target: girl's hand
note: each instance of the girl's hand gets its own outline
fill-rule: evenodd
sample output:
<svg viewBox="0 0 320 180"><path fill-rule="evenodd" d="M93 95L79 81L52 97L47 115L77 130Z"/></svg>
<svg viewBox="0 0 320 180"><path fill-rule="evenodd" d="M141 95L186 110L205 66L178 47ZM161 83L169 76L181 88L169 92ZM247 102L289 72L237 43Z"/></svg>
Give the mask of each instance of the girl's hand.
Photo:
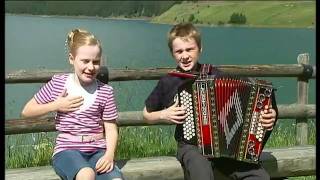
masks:
<svg viewBox="0 0 320 180"><path fill-rule="evenodd" d="M105 154L97 161L96 166L96 171L99 173L108 173L113 170L114 166L114 161L112 156Z"/></svg>
<svg viewBox="0 0 320 180"><path fill-rule="evenodd" d="M66 89L64 89L62 93L59 96L54 102L56 107L56 110L62 112L69 112L78 110L81 105L83 104L84 98L81 96L71 96L66 93Z"/></svg>
<svg viewBox="0 0 320 180"><path fill-rule="evenodd" d="M186 117L187 117L186 110L184 107L179 107L178 105L178 101L176 101L173 105L168 108L161 111L160 114L160 119L163 119L168 120L174 123L179 124L183 124Z"/></svg>
<svg viewBox="0 0 320 180"><path fill-rule="evenodd" d="M266 129L270 131L271 129L272 131L276 118L276 112L272 107L271 105L269 106L266 105L264 108L264 110L262 110L259 118L261 123L262 123L262 126Z"/></svg>

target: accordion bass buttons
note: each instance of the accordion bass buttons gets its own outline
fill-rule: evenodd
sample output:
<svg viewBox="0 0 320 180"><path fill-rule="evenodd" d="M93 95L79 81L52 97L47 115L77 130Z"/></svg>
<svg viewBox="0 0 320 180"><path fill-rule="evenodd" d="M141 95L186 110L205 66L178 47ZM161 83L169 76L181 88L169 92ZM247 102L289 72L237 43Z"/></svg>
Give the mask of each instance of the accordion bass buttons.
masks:
<svg viewBox="0 0 320 180"><path fill-rule="evenodd" d="M265 99L265 94L261 94L263 93L259 94L258 99L259 102L263 102Z"/></svg>
<svg viewBox="0 0 320 180"><path fill-rule="evenodd" d="M256 138L257 138L259 142L261 142L263 137L264 132L264 128L263 128L261 123L259 121L258 125L258 129L256 133Z"/></svg>
<svg viewBox="0 0 320 180"><path fill-rule="evenodd" d="M256 106L258 109L262 109L263 107L263 102L259 101L258 101Z"/></svg>
<svg viewBox="0 0 320 180"><path fill-rule="evenodd" d="M260 123L258 118L260 113L258 112L254 112L252 116L252 119L250 129L250 134L253 134L259 142L261 142L263 137L264 129L262 126L262 124Z"/></svg>
<svg viewBox="0 0 320 180"><path fill-rule="evenodd" d="M257 126L258 122L257 124L258 118L258 112L254 112L252 116L251 126L250 131L251 134L255 134L255 133L257 130Z"/></svg>
<svg viewBox="0 0 320 180"><path fill-rule="evenodd" d="M265 89L264 90L262 94L261 92L258 96L258 101L256 105L256 106L258 109L262 109L263 107L264 101L266 100L266 96L268 98L271 96L272 90L267 88Z"/></svg>
<svg viewBox="0 0 320 180"><path fill-rule="evenodd" d="M266 88L264 92L264 93L266 97L270 97L271 96L272 90L267 88Z"/></svg>
<svg viewBox="0 0 320 180"><path fill-rule="evenodd" d="M248 146L248 154L252 156L252 160L257 161L258 160L258 156L255 152L255 142L253 141L249 141Z"/></svg>
<svg viewBox="0 0 320 180"><path fill-rule="evenodd" d="M253 141L249 141L248 146L248 153L252 156L256 155L255 154L255 147L254 149L255 145L255 142Z"/></svg>

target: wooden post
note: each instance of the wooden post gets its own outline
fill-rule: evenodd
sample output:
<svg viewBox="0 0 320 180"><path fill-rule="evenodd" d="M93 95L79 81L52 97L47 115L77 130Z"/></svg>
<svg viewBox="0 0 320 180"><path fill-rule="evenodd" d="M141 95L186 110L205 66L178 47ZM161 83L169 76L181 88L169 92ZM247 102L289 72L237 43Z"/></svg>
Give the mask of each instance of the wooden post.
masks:
<svg viewBox="0 0 320 180"><path fill-rule="evenodd" d="M308 119L306 118L297 118L296 121L296 145L306 145L308 142ZM299 76L297 82L297 104L308 104L308 83L309 79L305 77L301 76ZM309 64L309 54L305 53L306 54L299 54L297 60L299 64Z"/></svg>

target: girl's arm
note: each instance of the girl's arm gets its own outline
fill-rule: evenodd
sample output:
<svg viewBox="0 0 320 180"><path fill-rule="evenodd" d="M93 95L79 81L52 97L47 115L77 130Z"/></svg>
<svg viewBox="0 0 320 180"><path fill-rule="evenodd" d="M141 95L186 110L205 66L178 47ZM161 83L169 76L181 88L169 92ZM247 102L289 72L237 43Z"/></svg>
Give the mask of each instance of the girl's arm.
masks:
<svg viewBox="0 0 320 180"><path fill-rule="evenodd" d="M72 96L66 95L66 91L64 90L60 96L54 101L48 103L40 104L36 101L34 97L26 104L22 111L21 116L25 118L31 117L35 117L45 115L49 113L50 112L60 111L61 112L66 112L75 111L79 109L79 108L83 103L83 97L79 96Z"/></svg>
<svg viewBox="0 0 320 180"><path fill-rule="evenodd" d="M97 172L102 173L109 172L113 169L114 165L114 158L117 147L118 139L118 127L115 120L112 121L105 121L104 123L105 133L107 145L107 149L104 155L98 160L96 164L96 168Z"/></svg>
<svg viewBox="0 0 320 180"><path fill-rule="evenodd" d="M104 123L107 146L107 149L106 154L113 159L115 154L117 145L118 137L118 128L115 120L113 121L105 121Z"/></svg>
<svg viewBox="0 0 320 180"><path fill-rule="evenodd" d="M118 139L118 128L116 122L116 120L118 116L118 111L117 111L115 99L113 93L113 88L111 87L108 91L107 93L109 94L108 98L106 99L104 109L102 113L102 120L103 122L106 141L106 149L105 153L97 162L95 167L97 172L99 173L103 173L112 171L114 167L114 160Z"/></svg>
<svg viewBox="0 0 320 180"><path fill-rule="evenodd" d="M35 99L36 98L32 98L24 107L22 111L21 116L25 118L31 117L35 117L45 115L49 113L57 110L57 103L53 102L55 101L45 104L38 104Z"/></svg>
<svg viewBox="0 0 320 180"><path fill-rule="evenodd" d="M113 121L104 121L104 123L105 133L107 146L105 154L98 160L96 164L96 168L97 172L103 173L105 172L109 172L113 169L114 165L114 158L116 150L118 139L118 128L116 122L116 120L111 120Z"/></svg>

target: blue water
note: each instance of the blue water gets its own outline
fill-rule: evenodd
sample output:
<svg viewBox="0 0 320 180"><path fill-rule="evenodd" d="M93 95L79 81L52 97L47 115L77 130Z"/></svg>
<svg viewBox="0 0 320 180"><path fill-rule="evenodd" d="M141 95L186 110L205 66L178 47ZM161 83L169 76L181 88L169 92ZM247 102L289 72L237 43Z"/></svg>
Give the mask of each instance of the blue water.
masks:
<svg viewBox="0 0 320 180"><path fill-rule="evenodd" d="M5 14L5 72L21 70L48 69L68 69L72 67L68 64L64 45L67 33L72 29L80 27L91 31L102 41L104 61L110 69L117 68L128 68L136 69L162 67L176 67L168 49L166 35L172 25L154 24L140 20L116 20L92 18L50 17L15 15ZM298 53L309 53L311 64L315 65L315 29L257 28L211 27L201 27L203 51L200 62L220 65L229 64L296 64ZM142 110L146 96L151 92L157 81L123 81L121 82L109 82L114 88L119 111L131 111ZM19 118L22 109L24 105L42 85L42 83L35 83L31 84L5 84L5 119ZM278 104L287 104L296 103L297 97L296 78L269 78L278 89L276 95ZM41 135L35 134L6 136L6 158L10 148L23 144L34 144ZM310 80L309 95L309 103L315 103L315 80ZM48 133L47 135L54 139L55 133ZM287 125L292 126L292 121L288 121Z"/></svg>
<svg viewBox="0 0 320 180"><path fill-rule="evenodd" d="M5 68L6 72L24 69L28 70L39 69L67 69L71 68L67 61L64 44L66 35L71 29L80 27L93 32L102 42L105 62L109 68L135 68L174 67L175 65L167 46L166 35L172 25L154 24L141 20L117 20L90 18L47 17L35 16L11 15L5 14ZM200 62L220 65L225 64L296 64L298 53L309 53L311 64L315 64L315 29L261 28L219 27L201 27L203 50ZM146 96L155 85L157 81L133 81L129 82L110 82L114 87L119 109L119 111L136 110L142 110ZM9 84L5 86L5 115L6 119L19 117L20 112L27 100L40 88L42 84ZM278 89L277 98L279 104L296 103L296 78L270 78ZM312 79L310 83L309 103L315 103L315 83Z"/></svg>

